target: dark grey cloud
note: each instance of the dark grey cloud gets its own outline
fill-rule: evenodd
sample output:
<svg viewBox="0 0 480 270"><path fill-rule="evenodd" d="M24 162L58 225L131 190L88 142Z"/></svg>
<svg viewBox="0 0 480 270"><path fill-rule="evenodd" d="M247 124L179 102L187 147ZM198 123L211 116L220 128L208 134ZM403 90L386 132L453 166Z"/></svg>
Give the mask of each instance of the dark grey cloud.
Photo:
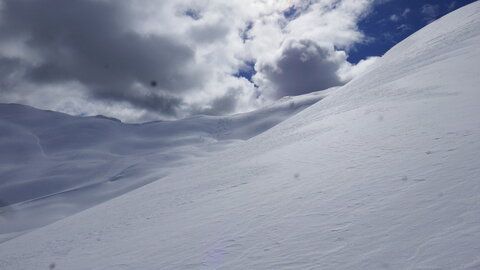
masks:
<svg viewBox="0 0 480 270"><path fill-rule="evenodd" d="M85 86L93 98L126 102L136 107L165 114L175 114L175 109L181 102L180 94L202 85L202 71L194 66L195 51L171 36L151 35L143 35L129 28L129 19L128 9L117 1L59 0L4 0L1 15L0 38L13 40L26 37L25 47L40 56L40 61L32 63L23 62L23 66L25 79L34 83L42 83L47 84L76 81ZM18 69L21 59L7 59L0 54L0 62L9 62L9 65L2 65L1 74L14 72L8 69ZM155 88L149 84L153 79L156 83Z"/></svg>
<svg viewBox="0 0 480 270"><path fill-rule="evenodd" d="M229 88L227 92L223 96L215 98L210 104L209 108L202 110L198 110L197 113L207 115L221 115L230 114L235 112L237 104L241 94L241 89L233 88Z"/></svg>
<svg viewBox="0 0 480 270"><path fill-rule="evenodd" d="M334 51L323 47L310 40L287 40L282 48L281 53L276 59L274 63L263 64L259 67L259 71L268 82L272 84L271 88L275 89L275 96L277 98L289 95L297 95L325 89L335 86L342 85L342 79L338 76L338 72L345 60L334 56Z"/></svg>
<svg viewBox="0 0 480 270"><path fill-rule="evenodd" d="M269 1L248 0L236 1L212 0L207 1L187 0L0 0L0 102L17 103L79 115L103 114L130 122L181 118L196 114L227 114L251 110L285 95L302 94L340 84L352 73L343 52L339 52L335 48L347 48L363 39L355 24L369 8L371 0L342 0L326 6L321 0Z"/></svg>
<svg viewBox="0 0 480 270"><path fill-rule="evenodd" d="M226 25L222 24L211 24L207 25L201 25L195 26L190 29L189 33L193 40L199 43L212 43L220 40L224 40L226 36L230 30Z"/></svg>
<svg viewBox="0 0 480 270"><path fill-rule="evenodd" d="M19 73L21 74L22 67L26 64L20 59L8 57L0 57L0 93L4 91L10 91L12 87L11 86L11 81L14 79L11 77L16 77Z"/></svg>

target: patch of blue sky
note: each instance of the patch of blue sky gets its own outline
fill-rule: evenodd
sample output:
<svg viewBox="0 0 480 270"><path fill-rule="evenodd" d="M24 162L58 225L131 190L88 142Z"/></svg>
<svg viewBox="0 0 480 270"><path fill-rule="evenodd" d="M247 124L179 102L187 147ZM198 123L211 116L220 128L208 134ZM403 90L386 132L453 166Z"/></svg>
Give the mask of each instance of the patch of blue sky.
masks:
<svg viewBox="0 0 480 270"><path fill-rule="evenodd" d="M356 45L348 51L348 61L355 63L370 56L381 56L393 46L429 23L439 18L452 11L475 1L476 0L458 0L454 1L448 0L384 0L383 3L375 5L371 13L360 21L358 27L366 36L365 42Z"/></svg>

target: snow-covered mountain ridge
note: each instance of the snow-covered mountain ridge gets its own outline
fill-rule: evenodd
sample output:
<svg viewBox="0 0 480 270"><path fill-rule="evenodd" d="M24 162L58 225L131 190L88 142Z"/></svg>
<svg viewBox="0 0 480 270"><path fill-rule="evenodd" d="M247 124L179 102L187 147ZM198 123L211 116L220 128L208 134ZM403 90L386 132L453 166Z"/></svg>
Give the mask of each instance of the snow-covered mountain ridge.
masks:
<svg viewBox="0 0 480 270"><path fill-rule="evenodd" d="M480 117L480 79L478 65L480 58L480 5L478 1L448 15L429 25L392 49L366 73L313 105L262 134L202 160L189 167L173 171L164 178L99 205L14 239L0 244L0 268L5 269L42 269L53 263L60 269L480 269Z"/></svg>
<svg viewBox="0 0 480 270"><path fill-rule="evenodd" d="M208 116L200 116L176 121L152 122L141 124L124 124L117 120L103 117L76 117L56 112L40 110L26 106L15 104L0 104L0 208L0 238L8 239L17 233L47 224L161 178L169 174L172 169L189 165L200 159L261 133L326 96L327 92L318 92L306 95L284 98L267 107L253 112L224 117Z"/></svg>

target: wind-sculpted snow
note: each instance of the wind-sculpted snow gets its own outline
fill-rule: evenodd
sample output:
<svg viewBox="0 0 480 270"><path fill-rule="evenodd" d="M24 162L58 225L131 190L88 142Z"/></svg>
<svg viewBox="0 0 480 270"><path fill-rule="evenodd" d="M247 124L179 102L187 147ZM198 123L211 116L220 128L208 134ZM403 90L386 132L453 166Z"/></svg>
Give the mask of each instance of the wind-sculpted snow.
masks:
<svg viewBox="0 0 480 270"><path fill-rule="evenodd" d="M244 142L232 145L226 150L207 157L188 167L173 169L165 178L49 225L1 244L0 269L43 269L53 263L60 269L344 269L480 269L480 123L480 77L478 66L480 59L480 2L475 2L429 25L391 50L365 74L331 93L327 97L269 130Z"/></svg>
<svg viewBox="0 0 480 270"><path fill-rule="evenodd" d="M202 116L177 121L153 122L142 124L124 124L117 120L103 117L75 117L55 112L38 110L30 107L14 104L0 104L0 198L1 202L0 234L4 234L4 240L13 237L11 233L20 232L50 223L66 216L164 177L174 168L189 165L199 158L226 148L236 142L248 139L268 129L326 96L324 92L296 97L285 98L268 107L254 112L225 117Z"/></svg>

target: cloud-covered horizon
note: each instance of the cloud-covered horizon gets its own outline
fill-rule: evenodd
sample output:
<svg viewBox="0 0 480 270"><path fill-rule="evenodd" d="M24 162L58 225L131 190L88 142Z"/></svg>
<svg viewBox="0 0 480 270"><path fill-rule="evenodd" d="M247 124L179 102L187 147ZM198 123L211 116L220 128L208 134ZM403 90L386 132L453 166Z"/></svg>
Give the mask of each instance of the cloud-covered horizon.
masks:
<svg viewBox="0 0 480 270"><path fill-rule="evenodd" d="M174 119L196 114L219 115L247 111L287 95L296 95L325 89L345 83L374 61L374 57L355 66L347 61L348 51L356 45L367 40L357 26L359 21L368 14L375 3L371 0L233 0L229 1L213 0L124 0L0 0L0 102L12 102L79 115L101 114L135 122L157 119Z"/></svg>

